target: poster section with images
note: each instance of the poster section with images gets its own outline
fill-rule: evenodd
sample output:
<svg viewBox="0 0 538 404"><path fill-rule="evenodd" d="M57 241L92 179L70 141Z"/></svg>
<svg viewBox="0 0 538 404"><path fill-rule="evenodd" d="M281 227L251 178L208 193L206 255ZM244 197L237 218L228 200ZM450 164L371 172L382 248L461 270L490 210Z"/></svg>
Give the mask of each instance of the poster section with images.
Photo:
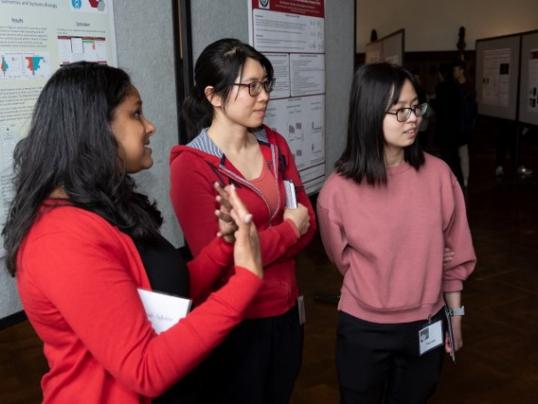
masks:
<svg viewBox="0 0 538 404"><path fill-rule="evenodd" d="M275 73L275 85L265 117L265 124L276 130L286 138L295 157L296 163L306 190L310 194L320 190L325 178L325 142L324 138L325 88L324 0L247 0L249 9L249 30L250 44L266 55L273 65Z"/></svg>
<svg viewBox="0 0 538 404"><path fill-rule="evenodd" d="M528 64L528 82L527 86L528 98L528 105L527 103L528 112L534 113L538 113L538 49L531 49L529 53Z"/></svg>
<svg viewBox="0 0 538 404"><path fill-rule="evenodd" d="M112 0L52 0L42 1L0 0L0 199L0 228L4 225L10 202L13 196L13 152L16 144L28 131L34 105L41 90L48 79L60 66L82 60L117 65L116 56L113 10ZM3 241L0 237L0 257L4 255Z"/></svg>
<svg viewBox="0 0 538 404"><path fill-rule="evenodd" d="M510 64L512 56L512 48L503 48L499 49L484 50L483 56L482 77L482 87L481 102L486 105L504 107L508 107L510 98L511 67Z"/></svg>

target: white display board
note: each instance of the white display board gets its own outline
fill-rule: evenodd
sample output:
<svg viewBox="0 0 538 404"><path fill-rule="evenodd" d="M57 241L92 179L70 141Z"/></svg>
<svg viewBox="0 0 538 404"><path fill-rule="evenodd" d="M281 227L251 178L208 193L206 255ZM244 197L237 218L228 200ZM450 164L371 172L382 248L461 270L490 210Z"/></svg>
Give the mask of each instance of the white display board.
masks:
<svg viewBox="0 0 538 404"><path fill-rule="evenodd" d="M522 34L521 59L520 101L519 116L520 122L534 125L538 125L538 31L530 33Z"/></svg>
<svg viewBox="0 0 538 404"><path fill-rule="evenodd" d="M386 62L401 65L403 64L403 60L405 48L405 31L403 28L373 42L368 43L365 48L365 63L370 64L368 63Z"/></svg>
<svg viewBox="0 0 538 404"><path fill-rule="evenodd" d="M520 44L521 36L519 34L510 36L477 40L476 45L476 92L479 114L513 120L517 120L517 100L520 57Z"/></svg>
<svg viewBox="0 0 538 404"><path fill-rule="evenodd" d="M0 228L4 225L8 208L13 195L12 183L13 169L13 151L17 142L27 134L34 105L40 92L47 80L60 66L77 61L84 60L117 65L113 8L112 0L56 0L38 1L0 0L0 198ZM3 242L0 238L0 256L4 255Z"/></svg>
<svg viewBox="0 0 538 404"><path fill-rule="evenodd" d="M324 0L315 0L290 2L285 0L247 0L249 20L249 40L251 45L266 55L274 66L276 83L266 115L265 123L279 132L286 138L295 156L295 160L307 193L311 194L319 190L325 179L325 142L324 138L325 94L325 66L324 21L325 17Z"/></svg>

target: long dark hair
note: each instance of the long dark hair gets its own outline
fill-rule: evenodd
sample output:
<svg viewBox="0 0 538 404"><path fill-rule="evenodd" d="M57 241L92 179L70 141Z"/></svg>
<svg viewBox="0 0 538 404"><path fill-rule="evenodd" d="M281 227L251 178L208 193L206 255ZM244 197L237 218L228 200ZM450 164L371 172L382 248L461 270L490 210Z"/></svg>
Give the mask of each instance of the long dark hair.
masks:
<svg viewBox="0 0 538 404"><path fill-rule="evenodd" d="M36 218L39 207L52 191L60 187L68 196L70 204L96 213L135 239L153 239L158 235L162 217L155 204L150 203L145 195L135 192L135 183L125 170L118 156L118 146L110 127L114 110L133 88L128 74L121 69L87 62L77 62L61 68L51 77L43 89L36 103L28 136L18 143L14 151L15 195L10 207L6 223L2 232L7 253L7 268L13 276L16 271L16 255L21 244Z"/></svg>
<svg viewBox="0 0 538 404"><path fill-rule="evenodd" d="M233 38L225 38L212 43L203 50L196 62L194 72L194 86L189 97L184 101L182 108L182 114L187 130L187 136L190 140L204 128L210 126L213 118L213 107L206 97L204 91L207 86L213 86L216 95L221 96L223 100L227 100L230 92L247 59L250 58L259 62L265 70L268 80L273 80L273 68L271 62L262 54L251 46Z"/></svg>
<svg viewBox="0 0 538 404"><path fill-rule="evenodd" d="M401 90L406 80L410 81L418 95L420 102L424 101L423 93L414 75L402 67L386 63L375 63L361 66L354 75L350 97L346 147L343 153L335 165L337 173L360 184L364 178L369 185L384 185L387 181L387 175L384 158L384 152L385 142L383 132L383 122L387 109L398 102ZM417 141L404 149L404 160L418 170L424 162L424 155L418 142Z"/></svg>

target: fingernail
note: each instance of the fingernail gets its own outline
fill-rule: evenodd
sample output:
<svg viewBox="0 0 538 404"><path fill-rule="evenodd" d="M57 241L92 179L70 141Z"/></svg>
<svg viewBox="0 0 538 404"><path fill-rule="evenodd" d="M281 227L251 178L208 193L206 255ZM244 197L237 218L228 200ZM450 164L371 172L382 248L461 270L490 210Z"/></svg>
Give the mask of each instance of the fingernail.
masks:
<svg viewBox="0 0 538 404"><path fill-rule="evenodd" d="M252 214L245 214L243 217L244 224L245 223L250 223L252 219Z"/></svg>

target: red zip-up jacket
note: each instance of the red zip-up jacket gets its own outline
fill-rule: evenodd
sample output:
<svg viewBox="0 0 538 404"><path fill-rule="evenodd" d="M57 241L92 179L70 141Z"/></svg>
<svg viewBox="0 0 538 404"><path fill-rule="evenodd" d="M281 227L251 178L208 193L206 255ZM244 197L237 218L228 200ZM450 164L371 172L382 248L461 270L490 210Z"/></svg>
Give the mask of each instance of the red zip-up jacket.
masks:
<svg viewBox="0 0 538 404"><path fill-rule="evenodd" d="M261 279L245 269L238 267L227 285L213 294L178 323L157 336L147 318L136 288L151 289L140 255L132 239L97 214L71 206L58 206L58 202L53 202L53 206L44 206L21 246L17 256L17 283L22 303L29 320L44 344L44 352L50 368L41 381L44 403L108 403L135 404L148 403L193 369L243 318L244 309L262 285ZM191 292L194 298L203 291L203 281L195 277L201 267L211 272L231 262L232 246L217 238L188 265L191 276Z"/></svg>
<svg viewBox="0 0 538 404"><path fill-rule="evenodd" d="M299 293L295 273L295 257L311 240L316 230L315 213L304 189L291 152L285 139L278 133L265 126L255 133L259 143L261 152L277 182L280 203L277 211L271 215L270 209L261 192L251 183L228 161L223 153L211 140L204 129L192 142L185 146L176 146L172 149L170 158L171 200L188 245L195 256L213 239L218 231L218 223L213 212L217 207L213 185L217 180L224 184L235 183L238 194L252 215L259 232L264 272L263 287L245 313L247 318L255 318L276 316L284 313L294 306ZM283 180L290 180L295 184L297 201L307 207L310 219L310 227L304 235L299 237L294 224L288 220L282 220L285 204L285 193ZM215 280L214 287L218 287L229 275L229 271Z"/></svg>

